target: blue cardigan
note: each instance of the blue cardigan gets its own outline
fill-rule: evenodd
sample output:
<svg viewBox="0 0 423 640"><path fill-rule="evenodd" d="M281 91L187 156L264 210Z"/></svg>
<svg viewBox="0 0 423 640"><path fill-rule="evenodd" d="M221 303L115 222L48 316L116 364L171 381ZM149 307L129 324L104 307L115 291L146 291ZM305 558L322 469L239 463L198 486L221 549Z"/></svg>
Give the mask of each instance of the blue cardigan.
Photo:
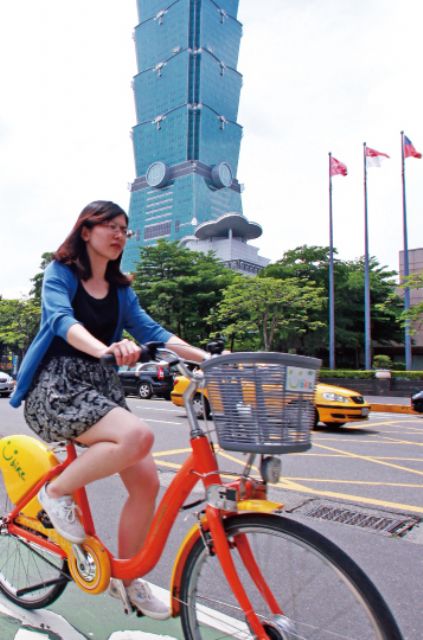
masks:
<svg viewBox="0 0 423 640"><path fill-rule="evenodd" d="M42 311L39 331L27 351L19 369L16 388L10 400L10 404L14 407L18 407L28 392L33 378L54 337L59 336L65 340L69 329L72 325L78 322L75 318L72 306L72 301L78 286L78 278L75 272L69 267L57 261L53 261L46 268L43 281L42 296ZM152 319L142 308L135 293L131 287L118 287L118 319L113 342L121 340L124 328L140 343L151 341L167 342L172 335Z"/></svg>

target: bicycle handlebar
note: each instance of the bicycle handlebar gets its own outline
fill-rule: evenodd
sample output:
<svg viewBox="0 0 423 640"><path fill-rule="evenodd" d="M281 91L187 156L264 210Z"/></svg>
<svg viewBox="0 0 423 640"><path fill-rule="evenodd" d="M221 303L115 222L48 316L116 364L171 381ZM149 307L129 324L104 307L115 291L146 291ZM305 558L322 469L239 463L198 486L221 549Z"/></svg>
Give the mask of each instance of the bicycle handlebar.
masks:
<svg viewBox="0 0 423 640"><path fill-rule="evenodd" d="M177 366L177 367L181 374L192 380L198 377L190 370L176 353L169 349L164 349L164 342L149 342L144 344L140 344L141 352L138 362L148 362L152 360L165 363L169 366ZM100 362L106 366L115 366L117 363L114 354L110 353L107 353L100 357ZM172 355L172 359L170 360L163 357L165 355Z"/></svg>

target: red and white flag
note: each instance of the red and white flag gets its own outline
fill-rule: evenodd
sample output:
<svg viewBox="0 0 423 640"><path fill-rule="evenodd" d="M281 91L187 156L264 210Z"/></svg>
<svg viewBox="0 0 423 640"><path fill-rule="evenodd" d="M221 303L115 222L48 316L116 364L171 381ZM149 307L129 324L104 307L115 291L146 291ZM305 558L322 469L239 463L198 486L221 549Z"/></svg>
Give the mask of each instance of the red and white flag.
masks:
<svg viewBox="0 0 423 640"><path fill-rule="evenodd" d="M330 176L339 175L341 175L346 176L348 172L347 171L347 166L335 158L331 156L330 159Z"/></svg>
<svg viewBox="0 0 423 640"><path fill-rule="evenodd" d="M408 137L404 135L403 139L404 149L404 158L411 157L417 158L420 159L422 158L422 154L416 150L411 141Z"/></svg>
<svg viewBox="0 0 423 640"><path fill-rule="evenodd" d="M385 153L376 150L366 146L365 152L366 158L366 165L369 167L381 167L381 161L384 157L389 159L390 156Z"/></svg>

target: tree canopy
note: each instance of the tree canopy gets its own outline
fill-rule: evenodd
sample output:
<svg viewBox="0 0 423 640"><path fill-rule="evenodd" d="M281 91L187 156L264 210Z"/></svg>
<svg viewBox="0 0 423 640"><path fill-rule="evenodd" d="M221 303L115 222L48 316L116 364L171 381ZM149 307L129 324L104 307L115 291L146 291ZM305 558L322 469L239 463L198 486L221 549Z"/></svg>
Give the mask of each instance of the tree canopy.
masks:
<svg viewBox="0 0 423 640"><path fill-rule="evenodd" d="M134 276L133 287L146 311L166 328L193 344L204 345L210 338L222 334L228 338L229 348L237 350L272 350L296 352L320 357L326 360L328 355L328 305L329 247L301 246L284 253L281 259L267 266L256 276L245 276L228 269L211 253L205 254L189 250L176 242L160 240L155 246L142 248ZM360 367L363 363L364 328L364 258L346 261L340 260L335 251L334 262L336 361L338 366ZM370 260L371 328L373 345L386 345L403 342L403 300L397 293L396 273L383 266L373 256ZM42 276L52 257L51 251L42 255L39 270L32 279L33 286L28 300L0 300L0 353L12 352L22 355L35 335L39 322ZM423 303L409 311L413 320L423 314ZM411 282L409 286L423 287L423 276Z"/></svg>
<svg viewBox="0 0 423 640"><path fill-rule="evenodd" d="M41 303L41 295L42 283L45 270L47 266L53 259L53 252L46 252L41 255L40 271L31 278L31 282L33 283L32 289L30 290L29 295L33 300L35 302Z"/></svg>
<svg viewBox="0 0 423 640"><path fill-rule="evenodd" d="M139 261L134 276L133 287L138 296L143 307L159 322L168 329L187 341L197 344L207 341L210 334L217 329L207 317L221 299L223 291L235 276L234 272L227 268L212 255L195 252L181 246L176 242L159 240L156 246L141 248Z"/></svg>
<svg viewBox="0 0 423 640"><path fill-rule="evenodd" d="M362 363L362 355L364 340L364 258L346 261L340 260L334 251L334 275L335 337L338 364L360 367ZM314 282L322 291L323 298L321 308L313 311L312 317L315 321L320 320L320 329L304 334L301 347L304 353L326 357L328 341L329 258L329 247L309 246L302 246L286 252L281 259L262 270L260 277L275 277L283 279L295 276L304 282ZM379 264L376 258L372 257L369 261L369 269L371 296L371 331L373 344L385 345L394 342L401 342L403 338L401 323L402 300L396 293L396 273Z"/></svg>
<svg viewBox="0 0 423 640"><path fill-rule="evenodd" d="M40 319L40 308L38 303L31 300L3 299L0 302L0 345L21 356L23 355L37 332Z"/></svg>
<svg viewBox="0 0 423 640"><path fill-rule="evenodd" d="M252 345L255 349L283 351L296 350L299 346L301 336L315 330L321 325L320 321L312 318L313 312L322 307L322 292L313 282L308 283L294 277L284 279L251 277L238 275L224 291L222 300L210 317L221 324L221 332L230 339L231 348L244 349Z"/></svg>

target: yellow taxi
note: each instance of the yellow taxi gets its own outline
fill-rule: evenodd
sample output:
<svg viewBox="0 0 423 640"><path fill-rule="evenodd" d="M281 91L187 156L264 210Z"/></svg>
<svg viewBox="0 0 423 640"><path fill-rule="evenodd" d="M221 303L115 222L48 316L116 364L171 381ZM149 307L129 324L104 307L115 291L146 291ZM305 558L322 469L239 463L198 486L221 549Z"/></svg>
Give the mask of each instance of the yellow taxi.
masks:
<svg viewBox="0 0 423 640"><path fill-rule="evenodd" d="M321 422L330 427L339 427L349 422L353 422L367 420L369 415L370 406L358 392L341 387L320 383L316 384L315 399L315 427ZM177 406L184 406L183 394L190 381L185 376L177 376L171 394L171 401ZM197 393L194 399L194 409L198 418L203 418L205 413L207 419L211 416L211 411L207 396L207 389L206 391Z"/></svg>

